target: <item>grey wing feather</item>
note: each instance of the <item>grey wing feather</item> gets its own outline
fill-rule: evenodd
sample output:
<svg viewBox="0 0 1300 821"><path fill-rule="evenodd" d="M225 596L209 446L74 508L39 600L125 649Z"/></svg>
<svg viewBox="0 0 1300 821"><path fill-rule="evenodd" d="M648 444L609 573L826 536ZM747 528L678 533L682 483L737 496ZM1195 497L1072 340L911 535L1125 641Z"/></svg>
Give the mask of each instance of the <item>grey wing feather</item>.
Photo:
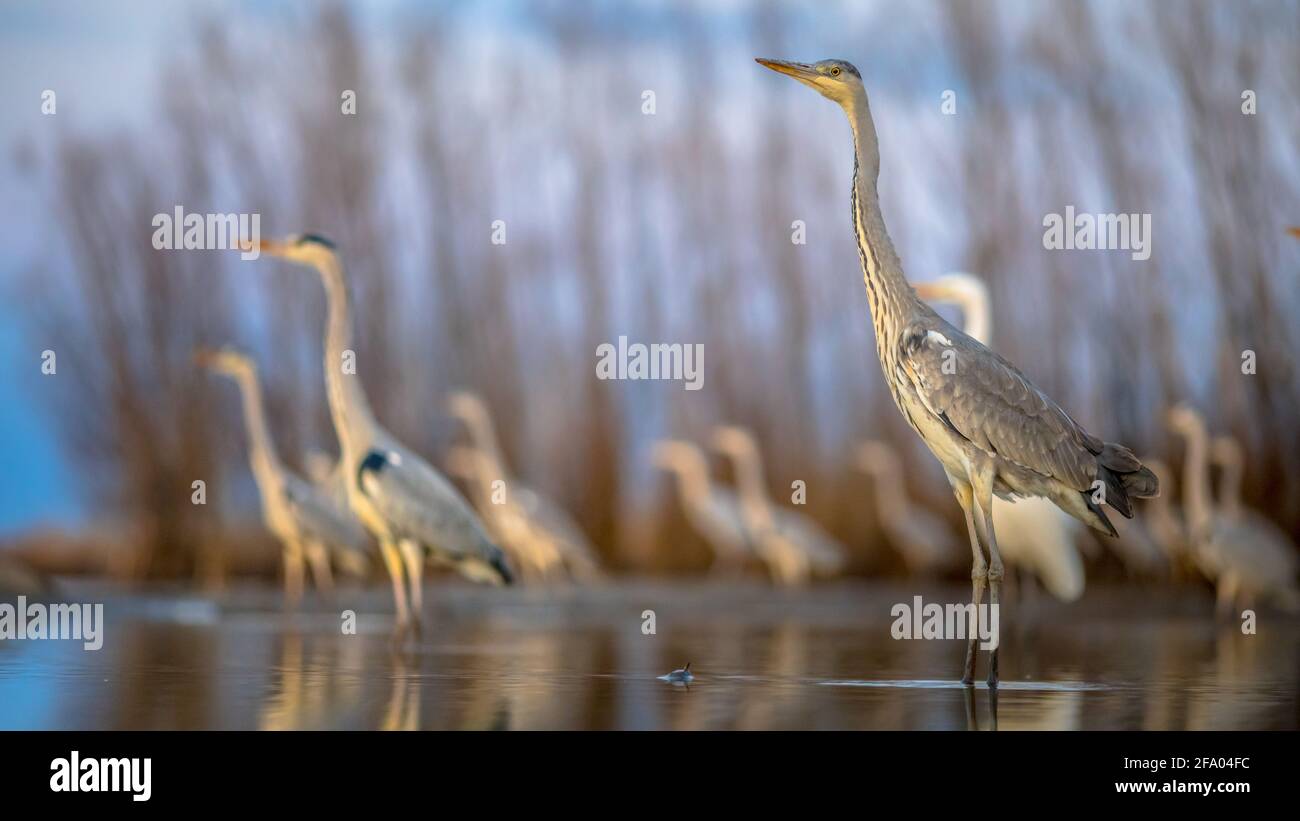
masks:
<svg viewBox="0 0 1300 821"><path fill-rule="evenodd" d="M328 546L362 551L366 551L367 539L363 529L348 511L340 507L320 488L296 477L288 476L285 481L285 495L297 523L304 534Z"/></svg>
<svg viewBox="0 0 1300 821"><path fill-rule="evenodd" d="M1070 416L1006 360L937 317L933 320L918 320L909 324L902 335L900 365L930 411L978 448L1082 491L1088 489L1097 475L1097 457L1105 444L1082 429Z"/></svg>
<svg viewBox="0 0 1300 821"><path fill-rule="evenodd" d="M398 462L382 470L362 472L360 479L360 488L386 521L390 522L399 537L412 539L435 551L442 551L453 557L476 555L489 559L490 542L468 504L449 482L413 453L390 448L387 453L398 458Z"/></svg>

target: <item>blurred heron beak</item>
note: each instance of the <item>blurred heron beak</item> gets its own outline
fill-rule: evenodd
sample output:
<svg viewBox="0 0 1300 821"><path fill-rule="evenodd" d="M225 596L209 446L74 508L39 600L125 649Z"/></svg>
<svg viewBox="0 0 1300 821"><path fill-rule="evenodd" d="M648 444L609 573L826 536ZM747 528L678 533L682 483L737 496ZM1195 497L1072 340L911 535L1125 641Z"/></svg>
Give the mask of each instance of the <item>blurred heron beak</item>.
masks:
<svg viewBox="0 0 1300 821"><path fill-rule="evenodd" d="M819 76L812 66L800 63L762 58L755 58L756 62L774 71L787 75L804 82L810 82Z"/></svg>
<svg viewBox="0 0 1300 821"><path fill-rule="evenodd" d="M288 244L275 240L264 239L250 240L241 238L237 244L237 249L243 254L265 254L273 256L283 256Z"/></svg>
<svg viewBox="0 0 1300 821"><path fill-rule="evenodd" d="M201 347L195 350L193 354L193 361L195 365L202 367L206 367L212 364L215 360L215 351L209 348Z"/></svg>
<svg viewBox="0 0 1300 821"><path fill-rule="evenodd" d="M941 289L935 283L916 283L913 287L918 297L925 300L930 300L940 298L942 294Z"/></svg>
<svg viewBox="0 0 1300 821"><path fill-rule="evenodd" d="M1295 237L1300 238L1300 227L1292 227L1288 229L1288 233Z"/></svg>

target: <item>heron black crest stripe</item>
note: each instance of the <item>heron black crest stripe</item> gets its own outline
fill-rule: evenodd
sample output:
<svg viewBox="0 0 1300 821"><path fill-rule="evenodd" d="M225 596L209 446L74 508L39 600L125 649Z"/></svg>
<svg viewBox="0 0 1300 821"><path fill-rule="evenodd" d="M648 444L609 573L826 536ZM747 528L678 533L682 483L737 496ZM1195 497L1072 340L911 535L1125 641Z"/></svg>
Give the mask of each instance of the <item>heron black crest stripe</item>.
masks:
<svg viewBox="0 0 1300 821"><path fill-rule="evenodd" d="M321 235L312 233L308 233L301 236L298 241L298 245L309 242L319 244L331 250L337 250L336 244L331 240Z"/></svg>
<svg viewBox="0 0 1300 821"><path fill-rule="evenodd" d="M377 474L381 472L387 467L389 463L385 454L381 451L372 449L367 454L360 464L358 468L356 479L358 488L362 487L362 479L365 473L370 472Z"/></svg>

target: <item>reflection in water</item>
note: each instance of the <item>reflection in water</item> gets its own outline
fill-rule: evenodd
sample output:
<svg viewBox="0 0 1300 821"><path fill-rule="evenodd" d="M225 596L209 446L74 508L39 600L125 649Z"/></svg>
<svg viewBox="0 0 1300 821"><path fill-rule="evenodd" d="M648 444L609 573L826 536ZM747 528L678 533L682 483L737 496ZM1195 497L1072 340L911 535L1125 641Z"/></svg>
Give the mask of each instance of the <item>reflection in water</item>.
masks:
<svg viewBox="0 0 1300 821"><path fill-rule="evenodd" d="M72 642L0 642L0 728L523 729L637 728L690 729L906 728L991 730L1128 728L1151 729L1296 728L1300 622L1267 617L1254 637L1206 618L1164 615L1188 610L1117 590L1121 600L1046 609L1028 630L1006 637L1002 688L966 688L938 677L958 669L962 642L893 641L889 636L889 606L913 591L875 587L837 587L804 592L627 585L627 589L576 594L559 604L535 595L448 587L431 627L419 643L394 647L384 617L371 614L359 635L342 635L334 615L287 617L264 604L269 593L245 590L199 620L171 617L186 608L154 598L108 600L105 649L88 653ZM658 679L689 660L696 677L688 689ZM659 614L657 635L643 635L639 613L649 606Z"/></svg>

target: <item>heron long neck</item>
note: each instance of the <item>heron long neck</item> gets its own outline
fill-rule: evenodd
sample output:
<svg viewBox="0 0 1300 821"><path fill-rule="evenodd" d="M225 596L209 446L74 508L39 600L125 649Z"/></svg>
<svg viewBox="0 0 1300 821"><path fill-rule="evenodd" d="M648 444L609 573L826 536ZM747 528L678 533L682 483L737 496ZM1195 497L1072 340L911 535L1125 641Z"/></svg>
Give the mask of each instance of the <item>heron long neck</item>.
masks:
<svg viewBox="0 0 1300 821"><path fill-rule="evenodd" d="M265 414L263 398L259 381L256 374L252 372L242 372L235 378L240 389L242 409L249 438L249 456L254 475L260 487L272 481L283 470L275 449Z"/></svg>
<svg viewBox="0 0 1300 821"><path fill-rule="evenodd" d="M713 494L704 460L701 455L695 454L690 457L683 456L675 461L679 498L684 509L690 509L697 505L706 504Z"/></svg>
<svg viewBox="0 0 1300 821"><path fill-rule="evenodd" d="M910 513L910 505L902 487L903 478L896 460L891 457L887 468L872 470L872 477L874 481L877 515L883 525L891 529L895 524L907 518Z"/></svg>
<svg viewBox="0 0 1300 821"><path fill-rule="evenodd" d="M902 325L909 320L917 301L905 277L901 264L887 230L880 207L877 185L880 161L877 137L865 93L861 93L843 105L853 132L855 148L855 162L851 203L854 229L879 353L883 364ZM894 379L886 379L893 386Z"/></svg>
<svg viewBox="0 0 1300 821"><path fill-rule="evenodd" d="M335 258L316 265L327 293L328 317L325 341L324 363L328 398L332 417L344 457L351 463L361 458L360 449L366 446L373 435L376 426L358 374L343 372L344 352L354 351L349 293L341 265Z"/></svg>
<svg viewBox="0 0 1300 821"><path fill-rule="evenodd" d="M1224 515L1232 517L1238 516L1241 511L1241 487L1243 476L1243 466L1242 459L1239 454L1233 453L1229 458L1225 458L1221 464L1222 476L1220 482L1220 489L1218 501L1218 506Z"/></svg>
<svg viewBox="0 0 1300 821"><path fill-rule="evenodd" d="M766 526L771 524L772 512L765 485L761 463L757 450L753 447L748 447L734 455L733 462L736 472L736 479L743 507L754 522Z"/></svg>
<svg viewBox="0 0 1300 821"><path fill-rule="evenodd" d="M470 436L478 450L488 458L496 467L497 471L504 471L503 455L490 416L485 408L479 408L466 419L470 432Z"/></svg>
<svg viewBox="0 0 1300 821"><path fill-rule="evenodd" d="M990 308L987 296L982 289L972 289L961 293L959 305L963 313L964 334L988 346L991 337L992 329L991 325L992 321Z"/></svg>
<svg viewBox="0 0 1300 821"><path fill-rule="evenodd" d="M1188 521L1188 532L1194 539L1203 536L1210 523L1212 515L1210 504L1208 482L1207 435L1203 425L1199 423L1191 427L1187 434L1188 444L1184 467L1184 489L1186 513Z"/></svg>

